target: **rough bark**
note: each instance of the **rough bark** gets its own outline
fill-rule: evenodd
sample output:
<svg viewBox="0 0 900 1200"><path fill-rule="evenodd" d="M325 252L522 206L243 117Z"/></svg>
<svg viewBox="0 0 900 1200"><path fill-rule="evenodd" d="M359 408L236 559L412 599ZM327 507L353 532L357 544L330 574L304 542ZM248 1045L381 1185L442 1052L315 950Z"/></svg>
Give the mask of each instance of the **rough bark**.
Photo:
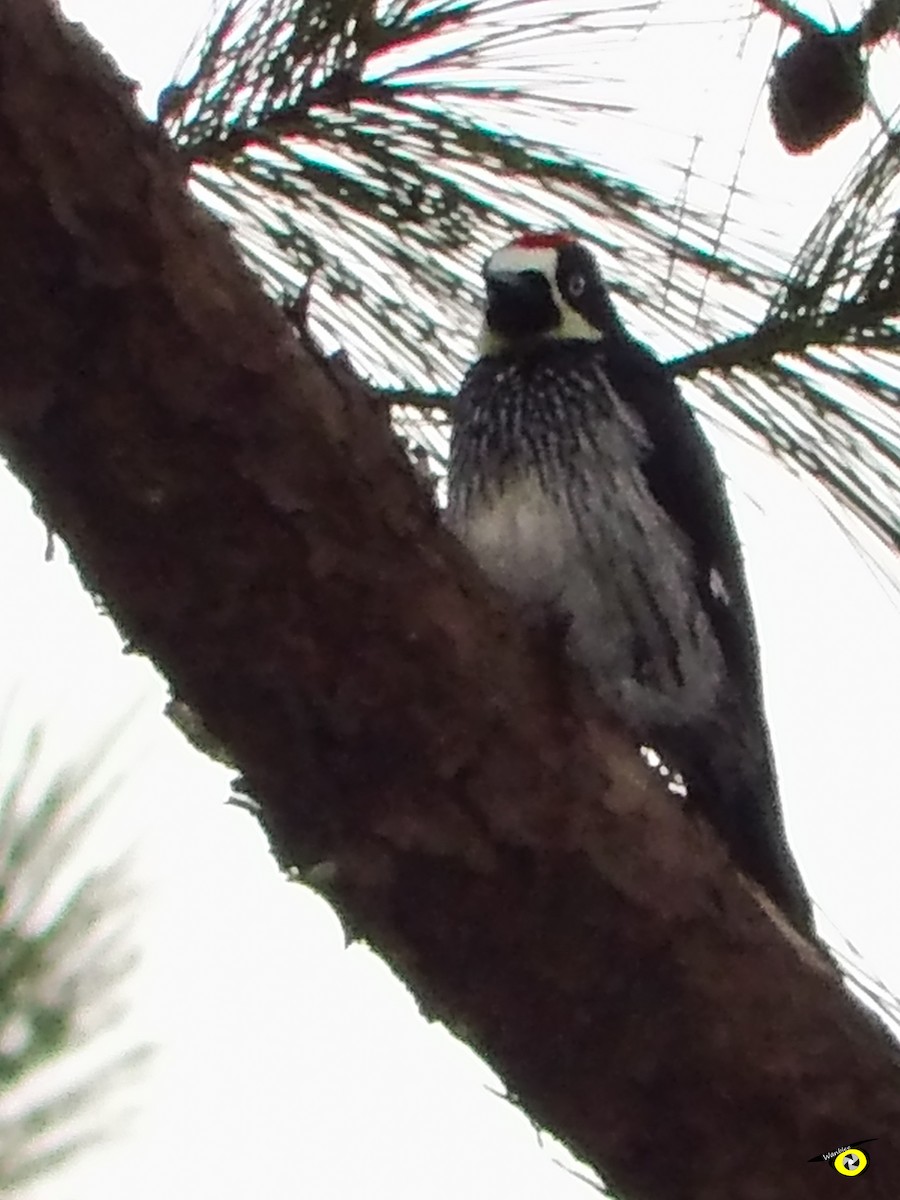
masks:
<svg viewBox="0 0 900 1200"><path fill-rule="evenodd" d="M647 1200L820 1200L837 1175L807 1158L860 1136L874 1136L872 1186L900 1179L900 1075L889 1038L853 1002L822 955L793 936L728 864L723 849L643 769L628 742L559 671L552 646L535 644L514 623L440 525L378 410L304 351L238 261L225 233L189 199L177 158L136 112L128 89L85 38L60 25L45 1L3 0L0 16L0 429L3 450L50 526L66 540L88 587L239 763L281 860L313 871L355 935L369 940L414 988L426 1013L443 1020L487 1057L529 1113L605 1174L625 1197Z"/></svg>

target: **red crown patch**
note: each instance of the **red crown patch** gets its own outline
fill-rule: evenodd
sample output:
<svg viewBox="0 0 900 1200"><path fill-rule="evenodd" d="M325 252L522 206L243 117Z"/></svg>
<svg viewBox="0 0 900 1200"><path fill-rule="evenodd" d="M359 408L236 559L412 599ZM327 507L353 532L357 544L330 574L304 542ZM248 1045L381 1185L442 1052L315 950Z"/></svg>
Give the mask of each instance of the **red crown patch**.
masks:
<svg viewBox="0 0 900 1200"><path fill-rule="evenodd" d="M512 244L526 249L557 248L571 243L576 240L572 234L565 232L554 232L548 233L528 232L515 239Z"/></svg>

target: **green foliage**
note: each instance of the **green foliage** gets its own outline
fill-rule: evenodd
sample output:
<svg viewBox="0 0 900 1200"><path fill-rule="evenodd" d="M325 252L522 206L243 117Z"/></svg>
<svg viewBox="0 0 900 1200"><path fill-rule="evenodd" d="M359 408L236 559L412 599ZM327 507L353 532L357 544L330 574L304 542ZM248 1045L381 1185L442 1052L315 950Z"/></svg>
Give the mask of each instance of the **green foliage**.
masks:
<svg viewBox="0 0 900 1200"><path fill-rule="evenodd" d="M813 477L838 505L844 505L894 548L900 548L900 511L897 504L900 459L900 216L897 211L900 133L884 137L826 209L779 288L759 326L753 332L715 344L672 364L680 375L697 376L697 384L743 424L763 436L778 454Z"/></svg>
<svg viewBox="0 0 900 1200"><path fill-rule="evenodd" d="M40 730L33 728L0 795L0 1194L19 1194L24 1185L66 1159L102 1134L92 1110L137 1063L145 1052L108 1056L99 1066L80 1064L80 1055L120 1015L115 990L134 961L123 940L123 905L128 899L120 868L109 868L87 874L71 860L113 783L100 790L95 784L106 746L77 765L46 772Z"/></svg>
<svg viewBox="0 0 900 1200"><path fill-rule="evenodd" d="M451 389L466 360L482 257L521 227L568 225L594 244L612 290L640 320L689 350L673 361L694 399L734 421L822 488L844 518L855 517L893 548L900 544L898 501L900 292L897 267L897 136L888 127L840 194L826 197L821 218L792 262L778 233L744 227L728 214L737 194L737 169L718 206L702 211L685 203L698 147L684 140L682 161L654 163L653 180L669 169L667 186L636 183L626 157L611 151L641 97L619 73L622 62L639 68L641 45L653 56L667 38L676 71L678 25L705 18L682 0L628 0L602 7L581 0L563 11L548 0L381 0L231 0L192 53L192 76L160 97L160 117L191 164L197 195L232 226L239 246L272 295L288 301L304 292L313 330L326 349L344 348L358 369L386 387L404 390L408 406L394 410L399 429L440 467L447 430L433 389ZM736 0L707 18L704 38L717 20L739 57L737 34L773 17L746 0ZM638 165L641 129L631 132L630 161ZM597 132L591 140L574 136L586 127Z"/></svg>
<svg viewBox="0 0 900 1200"><path fill-rule="evenodd" d="M168 130L193 165L197 195L229 222L252 267L276 297L296 292L315 271L313 325L326 344L347 348L358 366L384 382L425 386L448 385L463 366L460 322L475 309L480 265L485 254L523 225L569 223L593 238L610 275L636 304L660 311L658 265L673 255L701 280L709 274L753 291L763 277L756 266L716 255L716 231L613 170L600 151L593 160L522 127L555 128L625 109L611 88L573 65L584 37L592 31L629 32L653 3L632 3L625 12L598 13L584 0L563 16L547 0L414 3L358 4L242 0L228 5L199 52L191 81L164 94L159 105ZM636 237L643 243L640 255L631 253ZM596 99L583 99L585 88L599 93Z"/></svg>

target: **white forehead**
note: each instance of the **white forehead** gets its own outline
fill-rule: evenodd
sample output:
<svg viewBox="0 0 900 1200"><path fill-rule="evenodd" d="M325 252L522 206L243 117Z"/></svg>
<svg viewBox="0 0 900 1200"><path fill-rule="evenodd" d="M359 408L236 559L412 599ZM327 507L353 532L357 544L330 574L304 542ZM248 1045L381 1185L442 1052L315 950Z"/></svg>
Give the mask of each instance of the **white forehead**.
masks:
<svg viewBox="0 0 900 1200"><path fill-rule="evenodd" d="M503 272L516 273L528 270L538 271L553 281L556 272L558 251L556 247L549 246L524 246L513 243L498 250L488 260L485 269L487 274Z"/></svg>

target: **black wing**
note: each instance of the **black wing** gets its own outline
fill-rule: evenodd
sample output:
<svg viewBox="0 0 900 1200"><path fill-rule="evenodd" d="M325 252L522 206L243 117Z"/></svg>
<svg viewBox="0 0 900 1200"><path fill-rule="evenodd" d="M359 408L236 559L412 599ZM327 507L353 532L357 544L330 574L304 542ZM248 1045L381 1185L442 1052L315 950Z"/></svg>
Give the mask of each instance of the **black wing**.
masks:
<svg viewBox="0 0 900 1200"><path fill-rule="evenodd" d="M654 499L685 535L694 557L698 592L720 644L728 672L729 688L713 730L679 731L670 745L661 744L685 773L691 793L695 791L701 808L729 845L742 868L759 881L802 931L813 932L809 901L786 840L763 701L757 638L741 551L721 472L710 444L668 370L647 349L626 336L612 336L604 343L610 382L642 420L650 443L643 468Z"/></svg>
<svg viewBox="0 0 900 1200"><path fill-rule="evenodd" d="M643 469L654 498L685 535L696 561L698 590L718 636L731 678L738 682L747 704L762 711L759 653L741 551L722 476L713 451L694 414L681 395L669 370L641 345L629 338L611 338L606 344L609 379L620 396L627 398L644 423L650 445Z"/></svg>

